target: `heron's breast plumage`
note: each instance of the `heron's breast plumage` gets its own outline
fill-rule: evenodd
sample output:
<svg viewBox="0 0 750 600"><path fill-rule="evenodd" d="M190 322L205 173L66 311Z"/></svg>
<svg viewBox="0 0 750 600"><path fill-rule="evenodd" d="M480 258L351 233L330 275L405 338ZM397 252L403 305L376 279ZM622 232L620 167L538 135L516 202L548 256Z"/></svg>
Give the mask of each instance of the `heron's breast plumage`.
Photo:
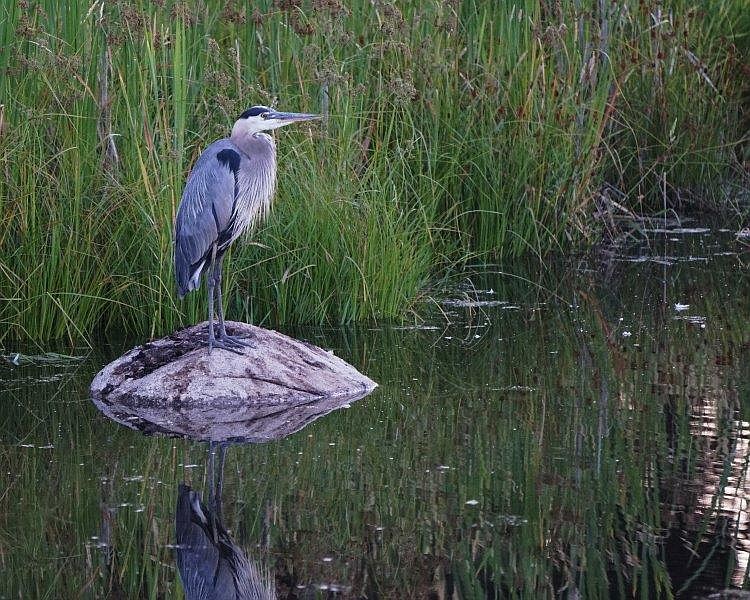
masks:
<svg viewBox="0 0 750 600"><path fill-rule="evenodd" d="M231 220L231 231L226 246L228 246L250 228L264 219L269 213L276 185L276 155L274 142L271 137L265 134L257 134L248 143L238 146L242 153L242 158L239 169L236 173L235 200Z"/></svg>

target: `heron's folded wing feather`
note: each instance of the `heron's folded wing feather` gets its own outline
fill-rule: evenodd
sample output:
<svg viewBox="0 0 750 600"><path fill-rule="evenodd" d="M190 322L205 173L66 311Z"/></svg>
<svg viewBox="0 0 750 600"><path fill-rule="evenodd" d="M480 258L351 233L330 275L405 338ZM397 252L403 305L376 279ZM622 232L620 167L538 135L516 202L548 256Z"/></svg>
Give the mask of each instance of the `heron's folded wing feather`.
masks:
<svg viewBox="0 0 750 600"><path fill-rule="evenodd" d="M177 214L175 232L175 263L178 285L181 291L189 291L188 283L196 271L209 256L212 248L222 233L229 225L235 198L235 174L227 165L216 159L216 155L214 151L209 155L203 154L189 175Z"/></svg>

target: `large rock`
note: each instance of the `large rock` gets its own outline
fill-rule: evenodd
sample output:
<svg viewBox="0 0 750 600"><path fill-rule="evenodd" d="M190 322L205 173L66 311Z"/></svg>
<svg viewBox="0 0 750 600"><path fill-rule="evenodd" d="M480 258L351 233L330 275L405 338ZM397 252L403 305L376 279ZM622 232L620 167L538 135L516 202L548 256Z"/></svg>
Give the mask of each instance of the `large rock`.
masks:
<svg viewBox="0 0 750 600"><path fill-rule="evenodd" d="M172 434L217 441L266 441L288 435L315 419L370 393L378 385L331 352L273 331L237 322L226 322L229 335L247 336L254 345L237 354L215 347L209 356L206 343L207 323L181 330L169 336L134 348L102 369L92 381L91 394L94 402L106 415L123 424L146 432Z"/></svg>

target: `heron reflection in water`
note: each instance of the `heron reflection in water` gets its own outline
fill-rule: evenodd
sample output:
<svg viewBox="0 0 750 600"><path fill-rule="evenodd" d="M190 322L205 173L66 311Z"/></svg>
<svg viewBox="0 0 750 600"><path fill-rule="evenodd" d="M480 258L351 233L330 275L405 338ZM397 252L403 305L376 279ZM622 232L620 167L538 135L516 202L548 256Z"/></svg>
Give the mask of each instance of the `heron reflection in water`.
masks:
<svg viewBox="0 0 750 600"><path fill-rule="evenodd" d="M245 231L263 219L269 210L275 189L277 165L275 142L266 132L289 124L321 118L313 114L278 112L264 106L254 106L241 114L234 125L230 137L215 141L203 151L189 174L176 217L175 230L174 265L179 299L200 286L201 275L206 274L208 299L208 349L216 347L239 353L239 348L253 345L246 339L228 335L225 328L221 290L223 256L230 246ZM218 315L218 334L214 333L214 300Z"/></svg>
<svg viewBox="0 0 750 600"><path fill-rule="evenodd" d="M210 459L209 477L212 486L210 507L203 503L199 494L185 484L179 484L176 517L177 563L186 598L192 600L276 600L275 584L269 573L258 568L234 542L221 522L221 486L226 445L220 445L220 464L219 475L215 488L213 481L215 448L212 443Z"/></svg>

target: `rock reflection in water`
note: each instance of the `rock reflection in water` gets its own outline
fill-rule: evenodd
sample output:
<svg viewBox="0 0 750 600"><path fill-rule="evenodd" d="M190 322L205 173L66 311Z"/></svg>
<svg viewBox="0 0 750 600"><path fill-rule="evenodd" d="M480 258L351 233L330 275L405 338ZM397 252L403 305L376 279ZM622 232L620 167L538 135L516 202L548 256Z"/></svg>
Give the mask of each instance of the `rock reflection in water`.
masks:
<svg viewBox="0 0 750 600"><path fill-rule="evenodd" d="M335 410L347 408L354 402L370 394L372 390L364 390L356 394L322 396L308 402L291 406L284 406L275 401L265 403L260 399L240 410L235 407L229 408L219 405L208 408L204 406L178 405L172 406L161 404L156 406L140 403L129 404L94 401L98 409L115 422L148 435L162 435L187 438L199 441L241 443L263 443L284 438L300 430L311 423Z"/></svg>
<svg viewBox="0 0 750 600"><path fill-rule="evenodd" d="M224 463L228 445L244 443L262 443L280 439L297 432L314 421L338 409L346 408L371 392L363 391L354 395L323 396L306 403L288 406L280 405L275 397L265 404L262 398L243 408L214 406L207 410L205 405L198 406L161 404L157 407L142 403L122 404L94 400L95 404L106 416L120 424L148 435L157 434L209 442L208 479L211 487L208 504L203 503L200 494L184 483L179 485L175 520L177 564L187 600L215 599L262 600L276 598L274 579L268 569L252 561L234 541L222 523L222 496ZM215 464L217 447L220 455L218 473Z"/></svg>

